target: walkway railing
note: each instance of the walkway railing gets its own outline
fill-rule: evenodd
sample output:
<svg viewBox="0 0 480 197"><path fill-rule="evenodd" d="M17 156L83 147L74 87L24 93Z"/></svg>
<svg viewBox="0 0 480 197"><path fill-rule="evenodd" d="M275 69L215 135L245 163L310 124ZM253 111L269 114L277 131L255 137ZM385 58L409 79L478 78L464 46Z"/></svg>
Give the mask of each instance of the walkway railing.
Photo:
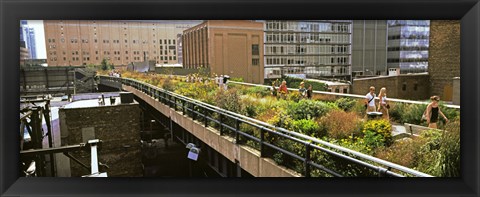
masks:
<svg viewBox="0 0 480 197"><path fill-rule="evenodd" d="M426 177L432 177L430 175L358 152L315 138L274 126L264 122L213 106L191 98L186 97L134 79L100 76L100 83L106 85L117 87L121 84L130 86L152 97L162 103L201 123L206 127L211 126L219 131L221 135L227 135L233 137L236 144L245 144L245 138L258 144L258 149L261 157L272 157L276 154L281 153L303 163L302 175L306 177L312 176L312 167L325 173L332 176L341 177L345 176L346 168L333 167L324 165L327 162L335 161L350 162L345 165L352 169L354 165L359 169L368 171L369 176L390 177L401 177L405 176ZM281 146L270 140L273 137L293 143L302 147L301 151L293 151ZM259 131L259 136L242 131L241 125L247 125L252 127ZM316 161L311 158L320 153L326 154L331 160Z"/></svg>

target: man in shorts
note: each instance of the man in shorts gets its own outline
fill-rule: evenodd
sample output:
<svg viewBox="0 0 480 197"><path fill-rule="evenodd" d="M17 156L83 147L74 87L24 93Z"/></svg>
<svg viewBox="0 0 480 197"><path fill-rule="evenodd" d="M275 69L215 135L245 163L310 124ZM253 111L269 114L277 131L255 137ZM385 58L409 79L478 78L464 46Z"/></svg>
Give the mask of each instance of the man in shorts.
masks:
<svg viewBox="0 0 480 197"><path fill-rule="evenodd" d="M367 112L374 112L376 111L375 96L376 98L375 91L375 87L373 86L371 86L369 90L370 90L369 93L366 94L365 100L365 104Z"/></svg>

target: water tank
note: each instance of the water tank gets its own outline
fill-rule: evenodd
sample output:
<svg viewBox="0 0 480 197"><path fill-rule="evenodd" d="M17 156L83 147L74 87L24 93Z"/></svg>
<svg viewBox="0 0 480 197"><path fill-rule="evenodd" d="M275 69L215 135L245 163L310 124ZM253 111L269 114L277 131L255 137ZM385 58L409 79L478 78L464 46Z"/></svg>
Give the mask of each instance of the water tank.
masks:
<svg viewBox="0 0 480 197"><path fill-rule="evenodd" d="M124 104L133 103L133 93L129 92L120 92L120 96L121 104Z"/></svg>

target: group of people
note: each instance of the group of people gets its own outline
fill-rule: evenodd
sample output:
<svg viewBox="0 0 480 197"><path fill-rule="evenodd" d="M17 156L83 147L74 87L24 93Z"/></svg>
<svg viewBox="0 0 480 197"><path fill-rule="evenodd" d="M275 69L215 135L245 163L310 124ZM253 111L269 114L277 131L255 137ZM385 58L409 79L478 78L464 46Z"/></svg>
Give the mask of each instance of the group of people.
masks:
<svg viewBox="0 0 480 197"><path fill-rule="evenodd" d="M365 101L365 107L367 112L382 112L382 117L388 119L389 119L389 112L390 106L387 99L387 91L385 87L381 87L378 97L379 101L378 108L375 101L376 96L375 91L375 87L371 86L369 89L369 93L366 94ZM429 98L431 100L422 116L422 119L426 120L427 124L429 128L437 128L437 123L440 114L444 118L447 123L449 121L447 117L443 114L439 107L440 96L433 96Z"/></svg>
<svg viewBox="0 0 480 197"><path fill-rule="evenodd" d="M115 70L111 70L113 71L109 72L109 76L117 77L121 77L121 73Z"/></svg>
<svg viewBox="0 0 480 197"><path fill-rule="evenodd" d="M186 82L193 83L198 82L202 83L203 82L203 78L200 76L197 75L199 74L190 74L186 76Z"/></svg>
<svg viewBox="0 0 480 197"><path fill-rule="evenodd" d="M208 84L210 80L214 80L218 87L222 89L227 90L227 82L229 78L230 77L226 75L222 75L218 76L216 74L214 79L208 78L202 78L204 77L197 75L199 74L189 74L188 76L187 74L185 81L189 83L196 83L196 82Z"/></svg>
<svg viewBox="0 0 480 197"><path fill-rule="evenodd" d="M222 89L227 90L227 82L229 78L227 75L222 75L218 76L216 74L214 79L219 88Z"/></svg>
<svg viewBox="0 0 480 197"><path fill-rule="evenodd" d="M287 84L285 80L283 80L281 84L278 89L278 91L275 85L275 82L272 82L271 93L272 91L272 96L277 97L279 94L281 99L286 99L286 95L288 94L288 89ZM311 83L308 87L308 89L305 88L305 83L303 82L300 83L299 92L302 98L312 99L313 91Z"/></svg>

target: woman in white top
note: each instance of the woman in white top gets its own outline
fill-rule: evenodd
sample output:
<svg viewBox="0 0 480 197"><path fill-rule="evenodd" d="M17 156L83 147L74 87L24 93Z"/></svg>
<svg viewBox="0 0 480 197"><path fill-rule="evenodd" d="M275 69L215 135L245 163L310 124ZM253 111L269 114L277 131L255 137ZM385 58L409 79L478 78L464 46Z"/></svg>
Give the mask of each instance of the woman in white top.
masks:
<svg viewBox="0 0 480 197"><path fill-rule="evenodd" d="M382 87L379 93L379 102L378 111L383 113L382 117L388 120L389 120L389 114L388 112L389 106L387 102L386 89L385 87Z"/></svg>

